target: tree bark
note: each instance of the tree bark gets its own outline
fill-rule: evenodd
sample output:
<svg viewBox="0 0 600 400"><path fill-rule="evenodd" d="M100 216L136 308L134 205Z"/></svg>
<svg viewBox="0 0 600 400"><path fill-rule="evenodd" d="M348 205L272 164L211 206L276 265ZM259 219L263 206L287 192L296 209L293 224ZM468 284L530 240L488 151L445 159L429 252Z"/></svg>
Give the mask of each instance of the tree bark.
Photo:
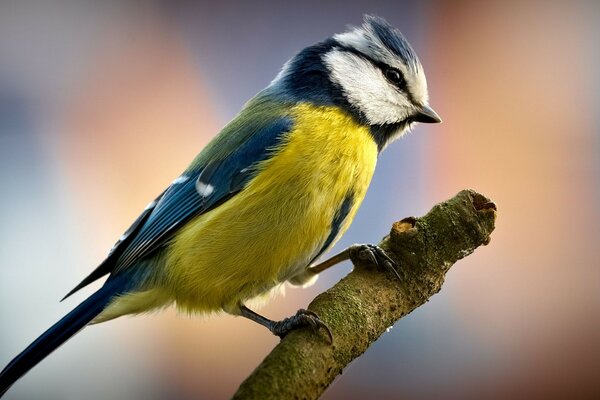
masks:
<svg viewBox="0 0 600 400"><path fill-rule="evenodd" d="M451 199L434 206L428 214L420 218L409 217L394 223L390 233L379 244L396 263L401 282L393 275L367 265L356 264L354 270L329 290L317 296L307 308L316 312L332 331L335 343L329 344L326 334L322 330L317 334L309 329L299 329L288 334L241 385L233 399L317 399L350 362L359 356L394 323L424 303L441 289L446 272L458 260L469 255L478 247L489 243L496 216L496 206L489 199L471 190L463 190Z"/></svg>

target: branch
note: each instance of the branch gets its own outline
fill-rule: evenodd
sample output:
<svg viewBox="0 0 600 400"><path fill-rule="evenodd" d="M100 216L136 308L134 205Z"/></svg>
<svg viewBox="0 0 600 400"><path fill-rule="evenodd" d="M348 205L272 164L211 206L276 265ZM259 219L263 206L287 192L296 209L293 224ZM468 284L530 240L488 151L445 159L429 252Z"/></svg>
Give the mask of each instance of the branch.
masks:
<svg viewBox="0 0 600 400"><path fill-rule="evenodd" d="M420 218L409 217L393 224L390 234L383 239L380 245L397 262L401 283L394 276L371 267L359 265L347 276L330 289L316 297L307 308L317 313L330 328L334 337L334 344L330 345L322 332L317 335L309 329L296 330L287 335L241 385L233 399L317 399L350 362L359 356L395 322L421 305L441 289L445 274L456 261L471 254L479 245L488 245L494 226L497 208L490 200L471 190L463 190L452 199L434 206L428 214Z"/></svg>

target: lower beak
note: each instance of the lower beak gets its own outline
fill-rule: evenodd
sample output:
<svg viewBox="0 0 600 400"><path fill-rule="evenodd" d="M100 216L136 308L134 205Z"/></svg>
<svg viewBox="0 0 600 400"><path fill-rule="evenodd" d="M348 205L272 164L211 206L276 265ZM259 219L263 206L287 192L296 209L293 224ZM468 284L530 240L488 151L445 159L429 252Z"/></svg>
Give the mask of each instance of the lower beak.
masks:
<svg viewBox="0 0 600 400"><path fill-rule="evenodd" d="M411 119L415 122L428 123L439 123L443 121L439 116L430 106L424 105L417 112Z"/></svg>

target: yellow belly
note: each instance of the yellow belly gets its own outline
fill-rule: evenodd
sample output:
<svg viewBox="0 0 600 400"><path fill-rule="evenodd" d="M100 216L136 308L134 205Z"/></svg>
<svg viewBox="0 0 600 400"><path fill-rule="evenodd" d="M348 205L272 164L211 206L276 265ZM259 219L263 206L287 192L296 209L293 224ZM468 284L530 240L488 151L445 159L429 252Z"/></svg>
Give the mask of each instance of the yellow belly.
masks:
<svg viewBox="0 0 600 400"><path fill-rule="evenodd" d="M160 296L175 300L179 308L189 312L236 311L239 305L268 291L303 271L321 248L329 234L335 212L350 190L354 193L355 202L340 229L338 237L347 229L365 195L376 164L377 148L366 127L357 124L346 114L334 108L299 105L294 110L294 127L283 144L273 157L263 162L257 175L245 189L217 208L197 217L180 230L172 241L166 256L165 276L161 278ZM157 296L155 291L147 295Z"/></svg>

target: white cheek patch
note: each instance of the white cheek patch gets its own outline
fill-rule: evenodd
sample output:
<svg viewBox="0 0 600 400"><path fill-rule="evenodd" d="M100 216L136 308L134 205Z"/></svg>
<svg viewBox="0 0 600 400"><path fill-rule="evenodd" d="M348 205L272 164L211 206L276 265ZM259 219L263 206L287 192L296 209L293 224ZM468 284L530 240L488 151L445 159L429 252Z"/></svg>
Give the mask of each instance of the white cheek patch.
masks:
<svg viewBox="0 0 600 400"><path fill-rule="evenodd" d="M399 122L407 118L412 107L407 97L390 84L379 69L366 60L354 54L338 50L334 50L324 55L324 61L329 69L333 81L340 85L350 103L364 113L370 124L391 124Z"/></svg>
<svg viewBox="0 0 600 400"><path fill-rule="evenodd" d="M409 75L409 79L407 81L408 86L415 99L416 99L422 104L428 104L428 94L427 83L425 75L423 68L420 65L417 71L414 75Z"/></svg>

